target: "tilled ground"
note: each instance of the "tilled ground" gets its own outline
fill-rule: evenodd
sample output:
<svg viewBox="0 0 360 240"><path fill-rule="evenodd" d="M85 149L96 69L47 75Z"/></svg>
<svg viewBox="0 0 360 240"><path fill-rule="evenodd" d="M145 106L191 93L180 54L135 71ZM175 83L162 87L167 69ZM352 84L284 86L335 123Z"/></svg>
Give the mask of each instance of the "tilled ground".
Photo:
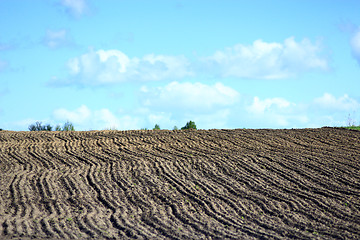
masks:
<svg viewBox="0 0 360 240"><path fill-rule="evenodd" d="M63 239L230 239L360 239L360 132L337 128L277 130L251 130L129 131L49 132L18 132L0 131L0 239L58 238Z"/></svg>

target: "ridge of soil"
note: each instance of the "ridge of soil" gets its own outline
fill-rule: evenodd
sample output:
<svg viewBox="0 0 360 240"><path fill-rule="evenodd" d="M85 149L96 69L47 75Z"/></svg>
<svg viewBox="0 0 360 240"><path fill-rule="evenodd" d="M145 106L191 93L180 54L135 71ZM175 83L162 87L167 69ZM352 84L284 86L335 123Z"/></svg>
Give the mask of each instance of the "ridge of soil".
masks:
<svg viewBox="0 0 360 240"><path fill-rule="evenodd" d="M179 131L161 130L62 132L22 132L0 131L0 239L164 239L360 239L360 132L339 128L311 129L272 130L268 129L203 130Z"/></svg>

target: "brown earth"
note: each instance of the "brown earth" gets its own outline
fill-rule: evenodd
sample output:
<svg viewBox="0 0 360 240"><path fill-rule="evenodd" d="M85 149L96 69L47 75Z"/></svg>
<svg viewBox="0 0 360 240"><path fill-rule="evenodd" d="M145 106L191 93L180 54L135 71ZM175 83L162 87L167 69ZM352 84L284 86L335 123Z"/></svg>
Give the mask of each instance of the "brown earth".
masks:
<svg viewBox="0 0 360 240"><path fill-rule="evenodd" d="M0 239L88 239L312 239L360 239L360 132L338 128L323 128L319 129L277 130L251 130L129 131L49 132L20 132L0 131Z"/></svg>

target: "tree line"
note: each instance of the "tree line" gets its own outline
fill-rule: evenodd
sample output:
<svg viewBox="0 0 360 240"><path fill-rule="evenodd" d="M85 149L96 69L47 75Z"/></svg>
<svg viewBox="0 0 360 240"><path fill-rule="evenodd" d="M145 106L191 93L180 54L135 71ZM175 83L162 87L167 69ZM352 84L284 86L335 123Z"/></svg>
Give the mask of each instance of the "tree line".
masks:
<svg viewBox="0 0 360 240"><path fill-rule="evenodd" d="M31 131L52 131L53 129L53 128L50 124L42 125L42 123L38 121L34 124L29 125L28 129ZM59 125L55 126L54 130L57 131L75 131L75 129L72 123L68 121L62 127Z"/></svg>
<svg viewBox="0 0 360 240"><path fill-rule="evenodd" d="M28 128L31 131L52 131L53 129L56 131L75 131L75 129L72 123L68 121L62 127L59 125L55 126L55 128L49 124L44 125L43 126L41 122L38 121L33 124L29 125ZM197 129L195 122L191 121L188 121L185 126L181 128L181 130L192 129ZM160 126L157 124L156 123L153 129L154 130L160 130ZM174 126L173 130L178 130L177 126ZM140 130L148 130L147 128L143 128Z"/></svg>
<svg viewBox="0 0 360 240"><path fill-rule="evenodd" d="M194 129L196 130L197 128L195 122L191 121L190 121L188 122L187 122L185 126L180 129L183 130L190 129ZM156 123L153 129L154 130L159 130L161 129L159 125L157 124ZM173 130L179 130L177 126L174 126ZM145 128L140 129L143 130L150 130L146 128Z"/></svg>

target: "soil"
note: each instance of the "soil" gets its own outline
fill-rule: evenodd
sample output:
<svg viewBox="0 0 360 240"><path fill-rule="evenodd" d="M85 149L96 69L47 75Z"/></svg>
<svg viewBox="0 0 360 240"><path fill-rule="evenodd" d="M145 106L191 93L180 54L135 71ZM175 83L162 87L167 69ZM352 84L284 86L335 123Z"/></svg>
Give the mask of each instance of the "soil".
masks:
<svg viewBox="0 0 360 240"><path fill-rule="evenodd" d="M97 131L75 132L22 132L0 131L0 239L200 239L360 239L360 131L337 128L319 128L321 129L257 130L240 129L230 130L181 130Z"/></svg>

